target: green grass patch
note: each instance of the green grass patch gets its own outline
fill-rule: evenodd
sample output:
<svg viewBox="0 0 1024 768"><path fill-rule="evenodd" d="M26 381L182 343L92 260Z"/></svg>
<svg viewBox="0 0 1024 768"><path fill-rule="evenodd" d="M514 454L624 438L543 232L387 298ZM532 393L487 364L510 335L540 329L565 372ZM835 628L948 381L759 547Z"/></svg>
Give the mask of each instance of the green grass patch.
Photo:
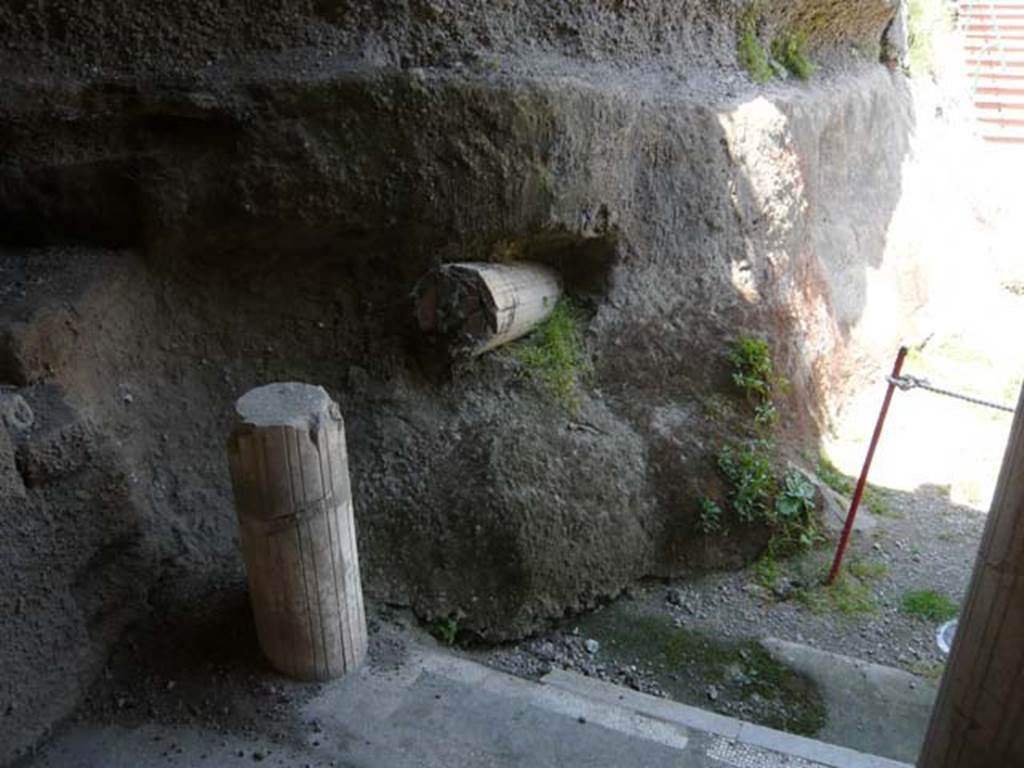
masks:
<svg viewBox="0 0 1024 768"><path fill-rule="evenodd" d="M816 474L821 481L838 493L848 498L853 496L855 489L856 482L854 478L844 474L835 466L827 456L822 455L819 459L816 469ZM861 503L876 516L897 518L902 516L893 509L889 492L876 486L868 484L865 488Z"/></svg>
<svg viewBox="0 0 1024 768"><path fill-rule="evenodd" d="M939 681L942 677L945 671L946 666L944 662L933 662L917 661L910 666L909 671L913 674L934 681Z"/></svg>
<svg viewBox="0 0 1024 768"><path fill-rule="evenodd" d="M848 497L852 495L854 490L855 484L852 478L842 473L831 461L827 456L823 455L819 459L817 464L816 473L821 481L838 493Z"/></svg>
<svg viewBox="0 0 1024 768"><path fill-rule="evenodd" d="M773 40L771 50L773 58L795 77L802 80L809 80L816 68L806 52L807 42L807 35L796 30L782 34Z"/></svg>
<svg viewBox="0 0 1024 768"><path fill-rule="evenodd" d="M759 2L749 4L740 15L737 46L737 56L740 63L755 82L765 83L772 79L774 72L770 62L768 51L759 38L758 29L761 14Z"/></svg>
<svg viewBox="0 0 1024 768"><path fill-rule="evenodd" d="M926 620L937 623L943 622L956 617L959 611L958 604L945 595L933 590L923 590L904 593L900 607L904 613Z"/></svg>
<svg viewBox="0 0 1024 768"><path fill-rule="evenodd" d="M814 613L836 613L851 615L874 613L878 608L877 598L872 590L863 581L847 571L841 573L834 584L830 586L823 584L815 587L802 590L799 595L799 600Z"/></svg>
<svg viewBox="0 0 1024 768"><path fill-rule="evenodd" d="M887 565L883 563L854 560L848 563L847 568L848 572L853 576L862 581L874 581L882 579L889 573L889 569Z"/></svg>
<svg viewBox="0 0 1024 768"><path fill-rule="evenodd" d="M534 377L541 382L552 398L574 413L580 409L579 384L590 368L583 341L581 312L567 299L561 299L550 316L527 337L510 345L509 349L514 358Z"/></svg>
<svg viewBox="0 0 1024 768"><path fill-rule="evenodd" d="M889 492L872 485L868 484L865 489L862 501L869 511L877 516L893 518L901 518L902 514L893 508Z"/></svg>
<svg viewBox="0 0 1024 768"><path fill-rule="evenodd" d="M778 583L779 578L782 576L782 569L778 561L770 553L766 553L755 562L753 566L753 570L757 583L769 590L774 592Z"/></svg>

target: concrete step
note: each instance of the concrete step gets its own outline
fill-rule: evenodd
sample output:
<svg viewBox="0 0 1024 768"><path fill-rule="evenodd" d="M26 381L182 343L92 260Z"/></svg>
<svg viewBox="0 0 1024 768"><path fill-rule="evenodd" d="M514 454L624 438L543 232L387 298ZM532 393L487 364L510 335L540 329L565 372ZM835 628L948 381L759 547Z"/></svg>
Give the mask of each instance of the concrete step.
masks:
<svg viewBox="0 0 1024 768"><path fill-rule="evenodd" d="M567 671L555 671L542 678L543 683L606 705L612 705L643 716L675 724L690 731L710 735L705 748L708 756L730 765L769 768L785 766L799 766L805 768L909 768L909 764L836 745L771 729L675 702L659 698Z"/></svg>
<svg viewBox="0 0 1024 768"><path fill-rule="evenodd" d="M904 764L745 723L564 672L550 674L540 683L515 677L434 649L414 648L399 668L368 669L326 686L307 703L296 705L281 726L294 735L278 739L259 732L233 733L200 725L186 726L153 721L140 724L78 723L69 728L29 765L35 768L155 768L171 764L202 768L258 762L271 765L342 765L352 768L668 768L905 768Z"/></svg>
<svg viewBox="0 0 1024 768"><path fill-rule="evenodd" d="M817 686L823 696L826 712L826 724L817 737L824 741L910 763L915 762L922 744L937 692L937 685L934 681L900 670L795 643L767 638L761 643L777 661L811 679Z"/></svg>

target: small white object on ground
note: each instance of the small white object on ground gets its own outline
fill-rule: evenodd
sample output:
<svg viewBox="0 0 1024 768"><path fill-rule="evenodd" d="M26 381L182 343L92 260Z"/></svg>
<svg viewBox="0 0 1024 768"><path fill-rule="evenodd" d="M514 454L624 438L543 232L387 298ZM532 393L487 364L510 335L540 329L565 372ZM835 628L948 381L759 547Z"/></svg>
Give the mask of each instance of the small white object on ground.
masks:
<svg viewBox="0 0 1024 768"><path fill-rule="evenodd" d="M941 626L938 631L936 637L938 646L944 655L948 656L957 630L958 620L952 620Z"/></svg>

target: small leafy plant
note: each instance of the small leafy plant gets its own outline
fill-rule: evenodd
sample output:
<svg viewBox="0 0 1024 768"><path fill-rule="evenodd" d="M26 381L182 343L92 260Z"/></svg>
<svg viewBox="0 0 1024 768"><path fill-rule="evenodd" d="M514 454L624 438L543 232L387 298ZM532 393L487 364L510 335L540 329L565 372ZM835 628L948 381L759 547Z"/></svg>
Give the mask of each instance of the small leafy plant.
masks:
<svg viewBox="0 0 1024 768"><path fill-rule="evenodd" d="M769 442L762 440L751 440L744 443L723 448L719 454L718 463L719 467L730 486L730 503L742 522L749 523L766 519L775 487L775 478L769 454Z"/></svg>
<svg viewBox="0 0 1024 768"><path fill-rule="evenodd" d="M704 497L700 503L700 512L697 525L700 532L705 535L711 535L720 532L723 527L723 511L719 505L711 499Z"/></svg>
<svg viewBox="0 0 1024 768"><path fill-rule="evenodd" d="M729 355L729 360L733 368L732 379L735 385L753 406L755 423L764 430L773 426L778 421L778 414L775 404L775 397L789 385L786 379L776 374L770 348L766 340L751 336L742 336L734 343Z"/></svg>
<svg viewBox="0 0 1024 768"><path fill-rule="evenodd" d="M729 485L729 502L738 519L745 524L762 523L768 525L772 533L766 557L770 559L809 549L822 539L817 529L815 487L795 470L779 480L776 476L770 458L771 443L764 440L752 440L723 448L718 457L719 468Z"/></svg>
<svg viewBox="0 0 1024 768"><path fill-rule="evenodd" d="M816 473L820 480L838 493L851 498L855 490L855 483L854 479L840 472L826 456L822 455L817 464ZM893 509L888 492L868 483L865 488L861 503L872 513L881 517L901 517L899 513Z"/></svg>
<svg viewBox="0 0 1024 768"><path fill-rule="evenodd" d="M774 554L786 554L809 549L821 540L815 517L816 506L815 502L816 488L798 472L794 471L785 476L776 498L774 522L776 530L771 543L771 548Z"/></svg>
<svg viewBox="0 0 1024 768"><path fill-rule="evenodd" d="M435 626L435 635L441 642L450 647L455 645L459 630L459 626L457 617L453 615L439 620Z"/></svg>
<svg viewBox="0 0 1024 768"><path fill-rule="evenodd" d="M743 336L735 342L729 356L734 370L732 378L736 386L751 400L760 400L772 397L774 372L771 352L766 340L757 337Z"/></svg>

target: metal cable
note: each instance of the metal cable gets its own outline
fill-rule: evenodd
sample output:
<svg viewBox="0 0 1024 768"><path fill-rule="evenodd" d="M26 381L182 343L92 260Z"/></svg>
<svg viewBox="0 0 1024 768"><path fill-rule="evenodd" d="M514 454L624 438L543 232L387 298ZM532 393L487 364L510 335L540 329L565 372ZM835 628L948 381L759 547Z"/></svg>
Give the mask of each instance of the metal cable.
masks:
<svg viewBox="0 0 1024 768"><path fill-rule="evenodd" d="M905 392L914 389L921 389L941 395L973 404L1013 414L1017 409L1006 405L970 396L933 386L927 379L906 375L896 377L888 376L886 380Z"/></svg>

